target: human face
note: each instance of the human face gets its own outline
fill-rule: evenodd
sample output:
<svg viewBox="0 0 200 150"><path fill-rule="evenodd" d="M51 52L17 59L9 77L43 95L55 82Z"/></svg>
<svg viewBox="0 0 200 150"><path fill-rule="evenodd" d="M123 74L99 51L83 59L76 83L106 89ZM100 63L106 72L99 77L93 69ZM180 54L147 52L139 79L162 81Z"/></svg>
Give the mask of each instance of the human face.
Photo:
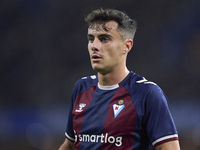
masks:
<svg viewBox="0 0 200 150"><path fill-rule="evenodd" d="M118 25L119 24L114 21L110 21L105 24L107 31L104 30L101 24L96 25L92 28L88 28L88 49L90 56L92 68L96 71L102 74L106 74L114 71L119 68L125 64L125 60L123 51L124 47L124 43L122 39L122 37L120 33L117 29Z"/></svg>

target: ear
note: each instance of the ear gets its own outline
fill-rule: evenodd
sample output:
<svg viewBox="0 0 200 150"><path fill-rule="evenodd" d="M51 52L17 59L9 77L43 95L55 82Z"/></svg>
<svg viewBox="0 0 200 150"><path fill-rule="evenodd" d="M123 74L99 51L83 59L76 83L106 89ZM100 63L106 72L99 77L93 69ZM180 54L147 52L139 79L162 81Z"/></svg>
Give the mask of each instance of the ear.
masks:
<svg viewBox="0 0 200 150"><path fill-rule="evenodd" d="M126 54L130 51L133 45L133 40L131 39L126 39L124 42L124 48L123 53Z"/></svg>

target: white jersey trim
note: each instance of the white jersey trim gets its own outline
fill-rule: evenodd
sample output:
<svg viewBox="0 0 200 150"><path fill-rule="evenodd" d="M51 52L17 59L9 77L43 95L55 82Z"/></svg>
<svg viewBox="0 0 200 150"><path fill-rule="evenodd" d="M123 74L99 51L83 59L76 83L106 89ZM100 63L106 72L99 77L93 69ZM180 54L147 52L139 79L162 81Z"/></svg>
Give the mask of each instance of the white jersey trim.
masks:
<svg viewBox="0 0 200 150"><path fill-rule="evenodd" d="M158 85L156 83L146 80L143 76L143 79L141 80L136 81L136 83L142 83L147 84L151 84Z"/></svg>
<svg viewBox="0 0 200 150"><path fill-rule="evenodd" d="M175 135L171 135L160 138L156 140L151 144L154 145L155 145L160 142L165 140L173 138L177 138L178 136L178 134L173 134Z"/></svg>
<svg viewBox="0 0 200 150"><path fill-rule="evenodd" d="M65 136L72 141L75 141L75 139L71 137L65 132Z"/></svg>
<svg viewBox="0 0 200 150"><path fill-rule="evenodd" d="M98 83L98 88L102 90L111 90L116 89L120 86L117 84L110 86L103 86L99 84L99 81Z"/></svg>
<svg viewBox="0 0 200 150"><path fill-rule="evenodd" d="M92 79L96 79L97 78L96 75L91 75L90 78ZM89 77L82 77L82 79L87 79Z"/></svg>

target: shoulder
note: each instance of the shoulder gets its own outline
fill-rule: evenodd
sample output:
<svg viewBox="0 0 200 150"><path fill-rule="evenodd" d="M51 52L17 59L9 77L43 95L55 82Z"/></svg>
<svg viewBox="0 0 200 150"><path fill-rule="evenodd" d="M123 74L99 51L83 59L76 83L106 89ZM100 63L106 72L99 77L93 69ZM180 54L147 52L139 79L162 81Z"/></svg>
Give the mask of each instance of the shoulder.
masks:
<svg viewBox="0 0 200 150"><path fill-rule="evenodd" d="M90 75L92 76L83 77L76 82L75 86L85 85L86 86L96 85L98 83L98 79L97 75Z"/></svg>
<svg viewBox="0 0 200 150"><path fill-rule="evenodd" d="M138 76L138 77L135 81L135 85L137 93L137 94L142 100L143 104L147 110L148 109L151 110L151 109L156 107L157 108L163 108L163 111L166 108L168 108L168 102L167 97L161 88L155 83L144 78L145 77Z"/></svg>
<svg viewBox="0 0 200 150"><path fill-rule="evenodd" d="M144 94L146 95L146 100L151 99L151 101L163 100L166 101L166 97L164 93L160 87L155 83L144 78L144 77L140 80L137 80L136 82L136 86L137 84L139 88L140 86L140 89L143 93Z"/></svg>
<svg viewBox="0 0 200 150"><path fill-rule="evenodd" d="M123 84L123 86L130 92L128 93L136 94L134 93L139 93L143 95L146 95L148 93L159 91L161 90L159 86L155 83L149 80L148 80L144 77L139 75L132 72L131 72L129 76Z"/></svg>
<svg viewBox="0 0 200 150"><path fill-rule="evenodd" d="M162 101L165 103L167 102L167 100L166 96L160 87L155 83L149 80L148 80L144 77L136 74L132 72L131 72L130 76L125 80L127 81L123 83L124 88L125 88L132 97L132 99L136 99L140 101L142 103L156 103Z"/></svg>
<svg viewBox="0 0 200 150"><path fill-rule="evenodd" d="M90 75L92 76L83 77L76 82L74 88L74 92L77 91L75 92L81 93L86 90L92 87L97 85L98 83L98 79L97 75Z"/></svg>
<svg viewBox="0 0 200 150"><path fill-rule="evenodd" d="M162 93L162 91L160 87L155 83L146 79L143 77L141 78L143 79L136 80L135 83L138 87L140 87L141 90L147 93L152 94L158 93Z"/></svg>

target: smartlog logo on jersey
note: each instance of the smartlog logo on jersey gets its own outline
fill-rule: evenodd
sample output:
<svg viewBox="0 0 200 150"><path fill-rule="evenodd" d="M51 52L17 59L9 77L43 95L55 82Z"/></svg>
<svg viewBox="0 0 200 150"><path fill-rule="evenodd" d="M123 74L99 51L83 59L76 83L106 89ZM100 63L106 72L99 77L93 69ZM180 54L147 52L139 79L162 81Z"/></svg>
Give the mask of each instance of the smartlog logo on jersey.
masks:
<svg viewBox="0 0 200 150"><path fill-rule="evenodd" d="M108 143L113 144L113 143L118 147L120 147L122 144L122 137L116 137L116 138L112 136L108 136L110 135L108 133L99 135L94 135L84 134L80 134L76 135L76 133L74 129L75 137L75 141L76 143L78 139L79 141L84 142L88 142L97 143L99 142L104 143Z"/></svg>

